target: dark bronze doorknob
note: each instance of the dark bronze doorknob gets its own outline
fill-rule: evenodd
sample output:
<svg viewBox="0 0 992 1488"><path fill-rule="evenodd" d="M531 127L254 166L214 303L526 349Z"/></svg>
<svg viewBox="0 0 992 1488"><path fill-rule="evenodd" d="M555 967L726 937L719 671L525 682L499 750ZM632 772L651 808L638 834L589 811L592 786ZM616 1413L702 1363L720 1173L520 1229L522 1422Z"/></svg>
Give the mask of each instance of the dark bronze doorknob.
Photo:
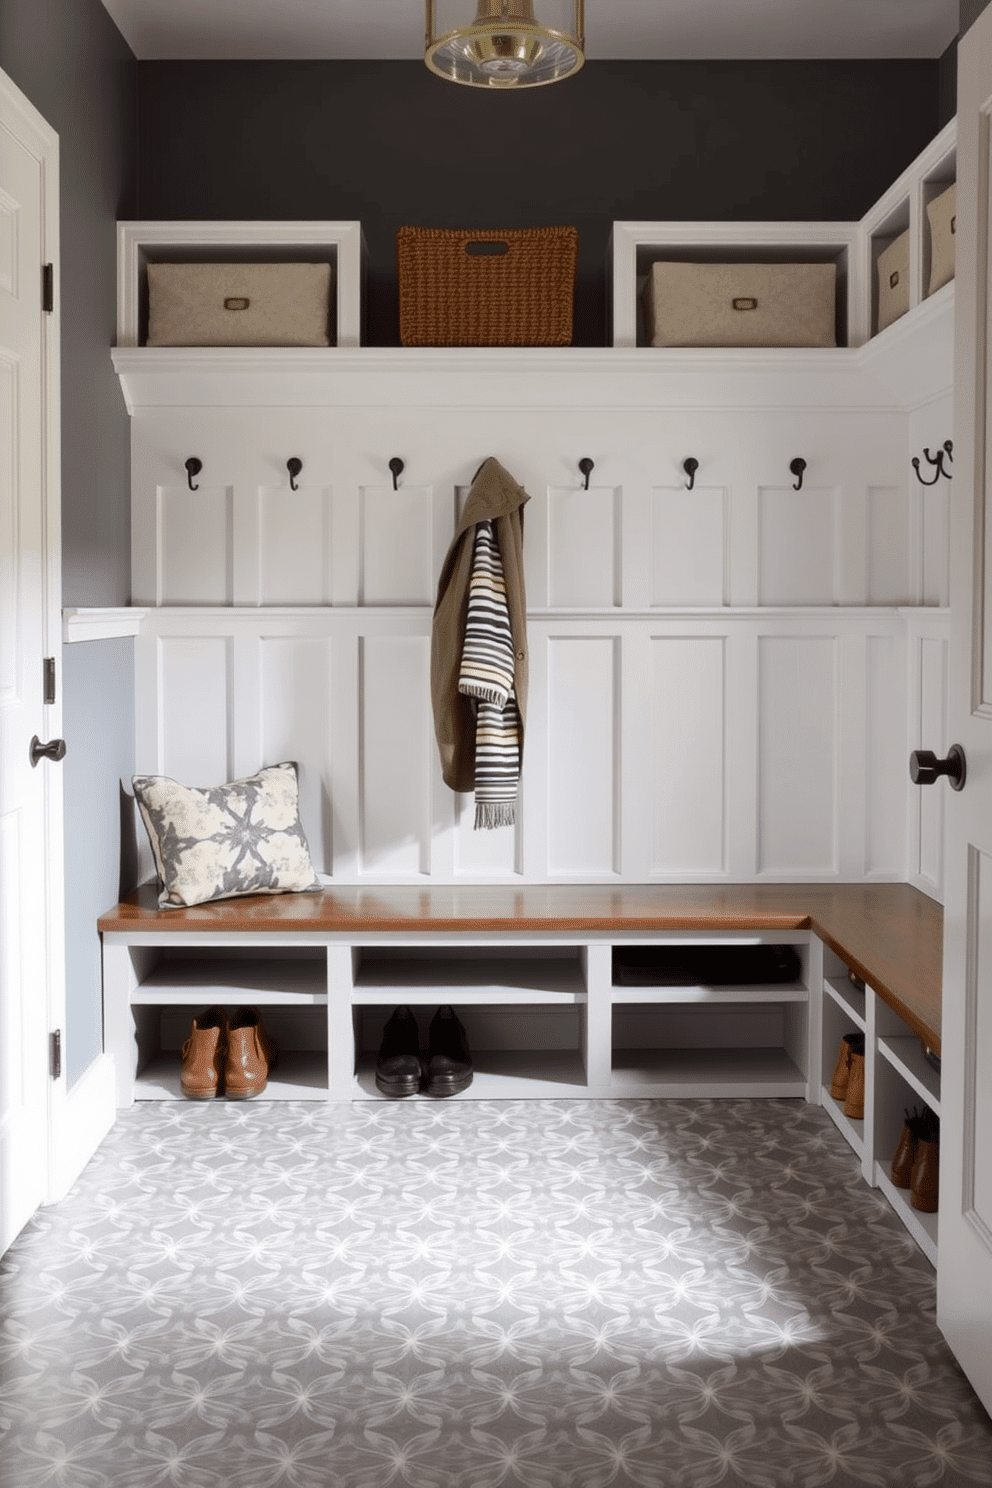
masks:
<svg viewBox="0 0 992 1488"><path fill-rule="evenodd" d="M36 734L32 739L30 749L31 767L36 767L41 759L45 758L57 762L62 760L66 753L66 743L64 739L55 739L43 745Z"/></svg>
<svg viewBox="0 0 992 1488"><path fill-rule="evenodd" d="M951 745L946 759L940 760L933 752L924 750L913 751L910 757L910 775L914 784L925 785L934 783L940 776L946 775L952 788L960 791L964 786L966 778L966 763L964 751L960 745Z"/></svg>

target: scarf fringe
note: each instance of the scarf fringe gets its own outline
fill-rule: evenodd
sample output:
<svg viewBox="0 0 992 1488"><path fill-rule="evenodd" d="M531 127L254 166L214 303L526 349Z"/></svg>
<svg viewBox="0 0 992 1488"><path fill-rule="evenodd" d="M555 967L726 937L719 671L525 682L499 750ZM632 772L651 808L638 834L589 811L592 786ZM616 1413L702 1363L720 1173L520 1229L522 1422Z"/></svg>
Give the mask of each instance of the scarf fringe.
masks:
<svg viewBox="0 0 992 1488"><path fill-rule="evenodd" d="M493 802L481 803L476 801L474 829L493 829L501 827L511 826L515 825L515 802Z"/></svg>

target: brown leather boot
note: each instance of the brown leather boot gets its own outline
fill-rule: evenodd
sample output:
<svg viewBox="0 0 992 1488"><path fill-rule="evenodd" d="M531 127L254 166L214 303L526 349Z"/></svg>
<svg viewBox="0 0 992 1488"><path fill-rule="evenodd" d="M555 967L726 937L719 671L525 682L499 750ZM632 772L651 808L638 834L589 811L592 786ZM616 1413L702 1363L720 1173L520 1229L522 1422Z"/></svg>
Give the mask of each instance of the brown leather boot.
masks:
<svg viewBox="0 0 992 1488"><path fill-rule="evenodd" d="M182 1047L181 1088L185 1097L192 1099L212 1099L223 1093L225 1064L227 1049L227 1018L223 1008L215 1006L192 1019L191 1034Z"/></svg>
<svg viewBox="0 0 992 1488"><path fill-rule="evenodd" d="M936 1213L938 1208L939 1176L939 1119L927 1108L921 1118L922 1131L918 1141L911 1177L911 1205L922 1213Z"/></svg>
<svg viewBox="0 0 992 1488"><path fill-rule="evenodd" d="M892 1158L891 1169L892 1182L897 1187L908 1190L911 1186L911 1175L916 1156L920 1124L919 1114L914 1106L913 1116L906 1110L906 1117L898 1143Z"/></svg>
<svg viewBox="0 0 992 1488"><path fill-rule="evenodd" d="M851 1119L860 1120L864 1118L865 1087L865 1071L864 1040L862 1035L860 1049L856 1047L852 1050L849 1079L843 1107L844 1113Z"/></svg>
<svg viewBox="0 0 992 1488"><path fill-rule="evenodd" d="M276 1046L265 1030L257 1008L242 1007L236 1010L229 1023L225 1069L225 1093L229 1099L247 1099L260 1094L266 1087L269 1072L275 1063L277 1054Z"/></svg>
<svg viewBox="0 0 992 1488"><path fill-rule="evenodd" d="M851 1032L843 1036L831 1081L830 1092L834 1099L843 1100L846 1096L850 1074L852 1052L860 1040L861 1053L863 1050L863 1035L858 1032Z"/></svg>

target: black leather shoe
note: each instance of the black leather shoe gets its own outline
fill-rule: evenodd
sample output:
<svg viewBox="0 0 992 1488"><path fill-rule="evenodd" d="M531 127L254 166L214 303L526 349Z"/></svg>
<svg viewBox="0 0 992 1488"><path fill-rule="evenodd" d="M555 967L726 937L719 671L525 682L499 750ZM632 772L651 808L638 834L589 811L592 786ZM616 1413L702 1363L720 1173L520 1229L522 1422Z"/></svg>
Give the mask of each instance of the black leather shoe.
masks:
<svg viewBox="0 0 992 1488"><path fill-rule="evenodd" d="M425 1094L439 1098L458 1094L472 1083L473 1069L466 1030L450 1006L445 1005L439 1008L430 1025Z"/></svg>
<svg viewBox="0 0 992 1488"><path fill-rule="evenodd" d="M391 1097L403 1097L419 1092L423 1078L423 1065L419 1051L419 1027L409 1007L404 1006L395 1010L384 1027L375 1074L375 1083L380 1092Z"/></svg>

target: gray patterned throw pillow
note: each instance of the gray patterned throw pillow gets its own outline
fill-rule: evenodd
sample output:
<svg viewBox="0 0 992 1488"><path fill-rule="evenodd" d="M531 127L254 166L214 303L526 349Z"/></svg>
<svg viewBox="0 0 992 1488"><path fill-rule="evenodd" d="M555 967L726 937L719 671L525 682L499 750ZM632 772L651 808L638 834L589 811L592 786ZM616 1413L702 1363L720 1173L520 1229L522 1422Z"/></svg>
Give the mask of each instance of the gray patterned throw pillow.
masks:
<svg viewBox="0 0 992 1488"><path fill-rule="evenodd" d="M256 775L210 789L187 787L166 776L134 776L132 782L136 800L148 834L162 888L159 898L160 907L182 907L222 898L252 894L319 890L321 886L312 866L307 840L299 816L297 764L286 762L260 770Z"/></svg>

